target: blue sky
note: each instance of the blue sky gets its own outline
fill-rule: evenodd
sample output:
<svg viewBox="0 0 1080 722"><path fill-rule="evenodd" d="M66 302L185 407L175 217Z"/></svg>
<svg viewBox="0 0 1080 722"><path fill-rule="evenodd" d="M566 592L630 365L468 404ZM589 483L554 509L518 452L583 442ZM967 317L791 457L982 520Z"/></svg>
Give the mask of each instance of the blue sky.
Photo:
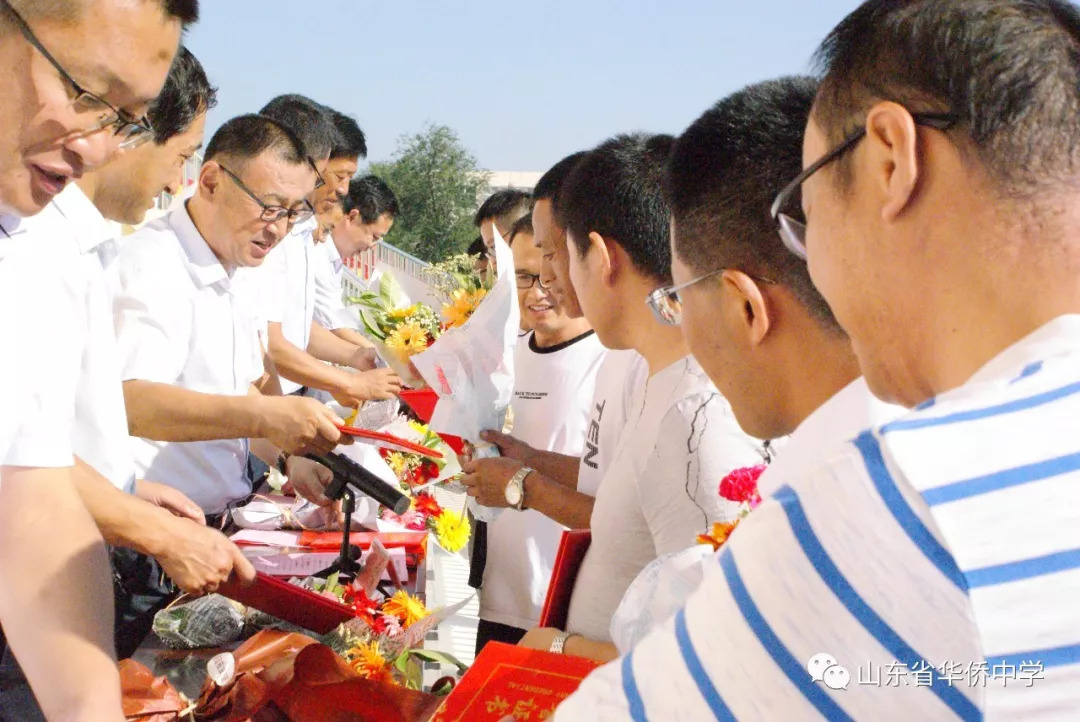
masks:
<svg viewBox="0 0 1080 722"><path fill-rule="evenodd" d="M384 160L394 152L398 136L416 132L428 121L451 126L486 169L542 171L568 153L589 147L617 132L640 130L677 133L715 101L746 84L776 76L807 71L810 55L825 33L858 4L855 0L512 0L385 0L376 3L365 0L204 0L201 20L185 40L219 88L219 106L209 115L209 133L232 115L257 111L271 96L297 91L356 117L367 134L370 160Z"/></svg>

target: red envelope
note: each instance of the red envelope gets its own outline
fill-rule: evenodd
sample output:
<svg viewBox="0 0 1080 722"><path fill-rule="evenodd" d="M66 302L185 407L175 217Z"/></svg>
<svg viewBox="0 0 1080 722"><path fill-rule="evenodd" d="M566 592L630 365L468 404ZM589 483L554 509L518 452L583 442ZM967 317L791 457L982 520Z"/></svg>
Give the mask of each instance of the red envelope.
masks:
<svg viewBox="0 0 1080 722"><path fill-rule="evenodd" d="M563 531L545 601L539 622L539 627L550 627L565 629L572 594L578 572L591 542L591 530L567 530Z"/></svg>

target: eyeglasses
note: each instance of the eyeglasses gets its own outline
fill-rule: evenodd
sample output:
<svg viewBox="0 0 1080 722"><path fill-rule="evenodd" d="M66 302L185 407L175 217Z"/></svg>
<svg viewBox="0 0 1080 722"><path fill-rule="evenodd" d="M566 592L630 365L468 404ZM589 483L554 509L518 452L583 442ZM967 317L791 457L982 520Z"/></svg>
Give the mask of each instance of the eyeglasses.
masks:
<svg viewBox="0 0 1080 722"><path fill-rule="evenodd" d="M807 179L823 167L841 156L856 145L866 134L865 126L852 132L838 145L806 168L779 193L773 203L770 212L773 219L777 224L779 234L787 249L800 258L806 259L807 255L805 243L806 224L781 211L789 202L794 194ZM951 129L960 119L957 115L949 113L913 113L912 118L916 124L942 131Z"/></svg>
<svg viewBox="0 0 1080 722"><path fill-rule="evenodd" d="M256 194L243 183L237 175L219 163L219 167L256 203L262 208L260 219L268 224L277 222L287 217L290 225L308 220L314 215L314 208L305 199L300 207L291 209L278 205L268 205L258 198Z"/></svg>
<svg viewBox="0 0 1080 722"><path fill-rule="evenodd" d="M83 130L83 134L91 134L112 127L115 135L120 139L119 147L123 149L135 148L151 139L154 133L152 125L146 116L137 119L125 111L117 109L99 96L87 90L76 81L41 43L24 20L7 0L0 0L0 8L6 10L24 37L54 68L61 77L71 88L73 92L72 106L77 114L94 113L98 114L96 121L89 127Z"/></svg>
<svg viewBox="0 0 1080 722"><path fill-rule="evenodd" d="M516 285L519 290L526 290L531 289L534 285L538 284L540 288L546 290L550 286L543 282L539 274L534 274L522 271L516 273Z"/></svg>
<svg viewBox="0 0 1080 722"><path fill-rule="evenodd" d="M700 282L714 277L728 270L736 270L728 268L723 268L697 277L681 284L658 288L646 296L646 302L656 318L662 325L681 325L682 306L681 291ZM751 278L762 283L775 284L775 281L762 277L746 274Z"/></svg>
<svg viewBox="0 0 1080 722"><path fill-rule="evenodd" d="M318 189L326 185L326 181L318 169L314 159L310 156L308 156L307 161L316 175L316 181L313 189Z"/></svg>

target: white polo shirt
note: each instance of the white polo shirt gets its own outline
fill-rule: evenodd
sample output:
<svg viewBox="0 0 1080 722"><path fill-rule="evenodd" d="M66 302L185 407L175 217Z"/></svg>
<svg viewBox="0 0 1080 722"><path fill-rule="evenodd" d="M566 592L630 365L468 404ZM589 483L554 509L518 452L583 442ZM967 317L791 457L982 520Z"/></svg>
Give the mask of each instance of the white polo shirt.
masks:
<svg viewBox="0 0 1080 722"><path fill-rule="evenodd" d="M568 455L580 455L588 427L590 405L599 369L607 351L591 331L567 343L542 349L537 347L532 333L518 341L515 353L514 396L512 402L514 417L513 436L533 447ZM535 510L527 509L521 512L507 510L487 525L487 558L480 598L479 618L528 630L538 623L564 526Z"/></svg>
<svg viewBox="0 0 1080 722"><path fill-rule="evenodd" d="M316 322L325 328L332 330L343 328L354 328L354 324L347 314L343 300L343 290L342 281L344 266L344 261L335 245L332 237L328 236L326 240L315 245L315 272L314 277L315 287L314 318Z"/></svg>
<svg viewBox="0 0 1080 722"><path fill-rule="evenodd" d="M595 671L557 711L556 719L912 719L1074 720L1080 705L1080 435L1080 314L1055 319L999 354L964 384L886 424L861 431L850 443L791 478L742 523L708 568L702 585L672 619L656 628L626 656Z"/></svg>
<svg viewBox="0 0 1080 722"><path fill-rule="evenodd" d="M63 217L48 208L33 218L0 217L0 332L6 343L0 361L0 465L51 468L71 467L75 461L72 445L75 423L75 398L81 372L82 351L89 341L78 252L71 238L71 228Z"/></svg>
<svg viewBox="0 0 1080 722"><path fill-rule="evenodd" d="M76 184L70 185L51 202L50 208L65 218L73 229L73 239L79 253L84 287L84 311L87 321L87 343L82 352L81 373L77 390L73 447L76 454L120 489L134 491L135 472L121 381L120 360L116 342L112 309L112 295L115 290L110 284L107 269L113 265L119 250L113 227Z"/></svg>
<svg viewBox="0 0 1080 722"><path fill-rule="evenodd" d="M235 297L230 271L223 266L195 226L185 204L126 239L117 262L120 291L115 303L115 319L125 381L135 379L170 384L201 393L240 396L248 394L251 384L263 374L262 357L257 334L258 322L247 313L248 306ZM132 439L138 475L172 486L184 492L207 513L221 512L229 502L249 494L250 484L246 476L248 439L238 439L192 442L166 442Z"/></svg>
<svg viewBox="0 0 1080 722"><path fill-rule="evenodd" d="M248 313L258 319L281 324L284 338L298 348L306 352L310 337L311 324L314 320L316 292L315 283L316 267L321 264L311 235L318 225L314 217L294 228L266 257L259 267L237 269L237 292L249 309ZM281 382L283 394L290 394L300 389L301 385L282 377Z"/></svg>

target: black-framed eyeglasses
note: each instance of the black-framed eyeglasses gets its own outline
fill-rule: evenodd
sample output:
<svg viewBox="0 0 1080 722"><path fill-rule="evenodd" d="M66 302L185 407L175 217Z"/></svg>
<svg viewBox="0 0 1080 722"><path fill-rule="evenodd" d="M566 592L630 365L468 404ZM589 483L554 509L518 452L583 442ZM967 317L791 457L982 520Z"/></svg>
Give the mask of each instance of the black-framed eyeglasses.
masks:
<svg viewBox="0 0 1080 722"><path fill-rule="evenodd" d="M714 277L728 270L739 270L725 267L702 275L680 284L658 288L646 296L646 302L657 321L665 325L681 325L682 303L680 291L700 282ZM761 283L776 284L773 280L749 274L744 274Z"/></svg>
<svg viewBox="0 0 1080 722"><path fill-rule="evenodd" d="M544 283L540 275L521 271L516 272L516 285L519 290L526 290L530 289L535 285L539 285L540 288L545 290L549 288L549 285Z"/></svg>
<svg viewBox="0 0 1080 722"><path fill-rule="evenodd" d="M260 219L268 224L277 222L287 217L290 225L308 220L313 216L314 210L310 203L305 199L300 207L290 209L283 206L266 204L249 188L245 185L239 177L225 166L218 163L218 165L236 184L242 190L256 203L262 208Z"/></svg>
<svg viewBox="0 0 1080 722"><path fill-rule="evenodd" d="M783 212L795 193L806 180L824 166L840 157L855 146L867 133L864 126L853 131L835 147L806 168L781 190L771 206L770 213L777 225L779 234L787 249L800 258L805 259L807 255L805 243L806 224ZM916 124L942 131L950 130L960 119L957 115L950 113L913 113L912 118Z"/></svg>
<svg viewBox="0 0 1080 722"><path fill-rule="evenodd" d="M97 95L81 86L61 65L42 44L25 21L7 0L0 0L0 6L9 13L11 18L26 40L50 63L60 76L62 80L70 86L73 92L72 106L77 113L98 113L95 123L81 132L90 134L112 127L115 135L120 139L119 148L130 149L143 144L153 137L153 127L146 116L137 119L125 111L118 109Z"/></svg>
<svg viewBox="0 0 1080 722"><path fill-rule="evenodd" d="M310 155L307 159L312 169L316 175L316 181L313 189L318 189L326 185L325 177L320 173L314 160Z"/></svg>

